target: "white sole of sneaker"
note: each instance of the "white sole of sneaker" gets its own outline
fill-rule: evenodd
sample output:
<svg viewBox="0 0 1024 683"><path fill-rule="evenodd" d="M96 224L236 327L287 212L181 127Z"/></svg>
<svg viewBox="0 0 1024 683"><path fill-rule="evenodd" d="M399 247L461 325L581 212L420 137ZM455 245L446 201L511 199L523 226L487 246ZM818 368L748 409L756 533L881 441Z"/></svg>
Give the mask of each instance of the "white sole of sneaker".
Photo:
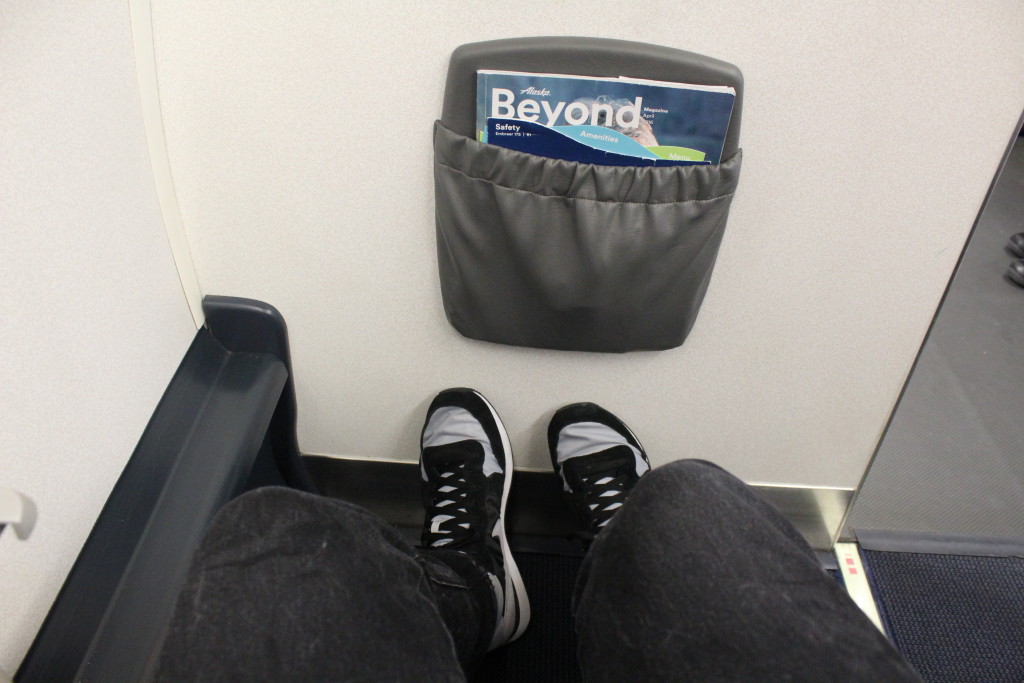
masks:
<svg viewBox="0 0 1024 683"><path fill-rule="evenodd" d="M507 539L505 527L505 512L510 491L514 466L511 447L507 432L495 409L483 395L474 390L475 394L480 398L490 411L498 428L505 456L505 473L497 534L503 557L506 579L503 589L504 603L502 614L488 649L490 650L513 641L520 637L528 625L530 618L530 605L523 581L513 556Z"/></svg>

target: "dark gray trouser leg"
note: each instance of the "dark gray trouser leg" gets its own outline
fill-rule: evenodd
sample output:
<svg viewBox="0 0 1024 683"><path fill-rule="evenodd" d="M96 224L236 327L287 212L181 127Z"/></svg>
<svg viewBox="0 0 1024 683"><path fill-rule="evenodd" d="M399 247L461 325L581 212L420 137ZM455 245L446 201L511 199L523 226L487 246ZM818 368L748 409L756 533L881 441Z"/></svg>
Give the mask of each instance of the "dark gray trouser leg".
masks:
<svg viewBox="0 0 1024 683"><path fill-rule="evenodd" d="M158 680L231 680L464 681L460 657L467 662L480 642L490 639L481 635L481 624L494 624L490 581L481 572L468 582L435 556L414 550L400 534L370 512L347 503L280 488L265 488L248 493L227 505L214 520L194 558L160 657ZM459 567L461 574L475 576L473 566Z"/></svg>
<svg viewBox="0 0 1024 683"><path fill-rule="evenodd" d="M642 478L621 510L596 539L582 567L575 602L580 661L585 681L721 680L726 681L884 681L919 680L900 655L819 564L810 548L779 512L745 484L718 467L702 461L680 461L659 468Z"/></svg>

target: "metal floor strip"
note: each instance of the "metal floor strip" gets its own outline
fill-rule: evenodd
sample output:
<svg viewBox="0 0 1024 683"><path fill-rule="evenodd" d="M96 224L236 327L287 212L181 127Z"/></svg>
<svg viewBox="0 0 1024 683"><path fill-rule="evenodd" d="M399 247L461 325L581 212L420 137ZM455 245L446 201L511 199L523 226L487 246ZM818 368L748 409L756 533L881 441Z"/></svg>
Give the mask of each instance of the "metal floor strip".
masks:
<svg viewBox="0 0 1024 683"><path fill-rule="evenodd" d="M882 633L886 634L877 606L876 600L865 572L858 545L854 543L835 543L834 550L843 580L849 594L854 601Z"/></svg>

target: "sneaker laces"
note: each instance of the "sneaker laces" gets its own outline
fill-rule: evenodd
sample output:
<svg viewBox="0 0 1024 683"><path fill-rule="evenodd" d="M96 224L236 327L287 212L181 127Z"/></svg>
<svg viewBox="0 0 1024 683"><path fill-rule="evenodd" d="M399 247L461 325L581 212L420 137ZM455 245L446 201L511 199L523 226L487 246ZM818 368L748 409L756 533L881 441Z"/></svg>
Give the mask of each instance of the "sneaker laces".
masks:
<svg viewBox="0 0 1024 683"><path fill-rule="evenodd" d="M424 543L430 547L458 547L473 537L471 516L465 504L475 485L468 480L464 462L454 463L449 468L439 472L439 478L442 483L432 491L431 502L428 512L429 527L424 530Z"/></svg>
<svg viewBox="0 0 1024 683"><path fill-rule="evenodd" d="M618 509L622 507L632 486L635 477L631 479L628 473L609 474L605 473L597 473L582 477L584 501L589 510L592 528L595 532L606 525Z"/></svg>

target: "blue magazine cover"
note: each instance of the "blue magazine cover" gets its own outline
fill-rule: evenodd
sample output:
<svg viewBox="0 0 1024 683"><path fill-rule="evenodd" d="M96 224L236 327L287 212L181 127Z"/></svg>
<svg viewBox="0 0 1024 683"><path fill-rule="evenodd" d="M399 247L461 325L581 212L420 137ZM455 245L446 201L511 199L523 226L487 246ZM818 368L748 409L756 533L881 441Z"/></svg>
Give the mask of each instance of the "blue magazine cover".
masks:
<svg viewBox="0 0 1024 683"><path fill-rule="evenodd" d="M631 78L597 78L566 75L482 70L477 72L477 133L479 141L537 155L603 165L665 166L719 163L735 97L734 89L724 86L705 86L671 83Z"/></svg>

